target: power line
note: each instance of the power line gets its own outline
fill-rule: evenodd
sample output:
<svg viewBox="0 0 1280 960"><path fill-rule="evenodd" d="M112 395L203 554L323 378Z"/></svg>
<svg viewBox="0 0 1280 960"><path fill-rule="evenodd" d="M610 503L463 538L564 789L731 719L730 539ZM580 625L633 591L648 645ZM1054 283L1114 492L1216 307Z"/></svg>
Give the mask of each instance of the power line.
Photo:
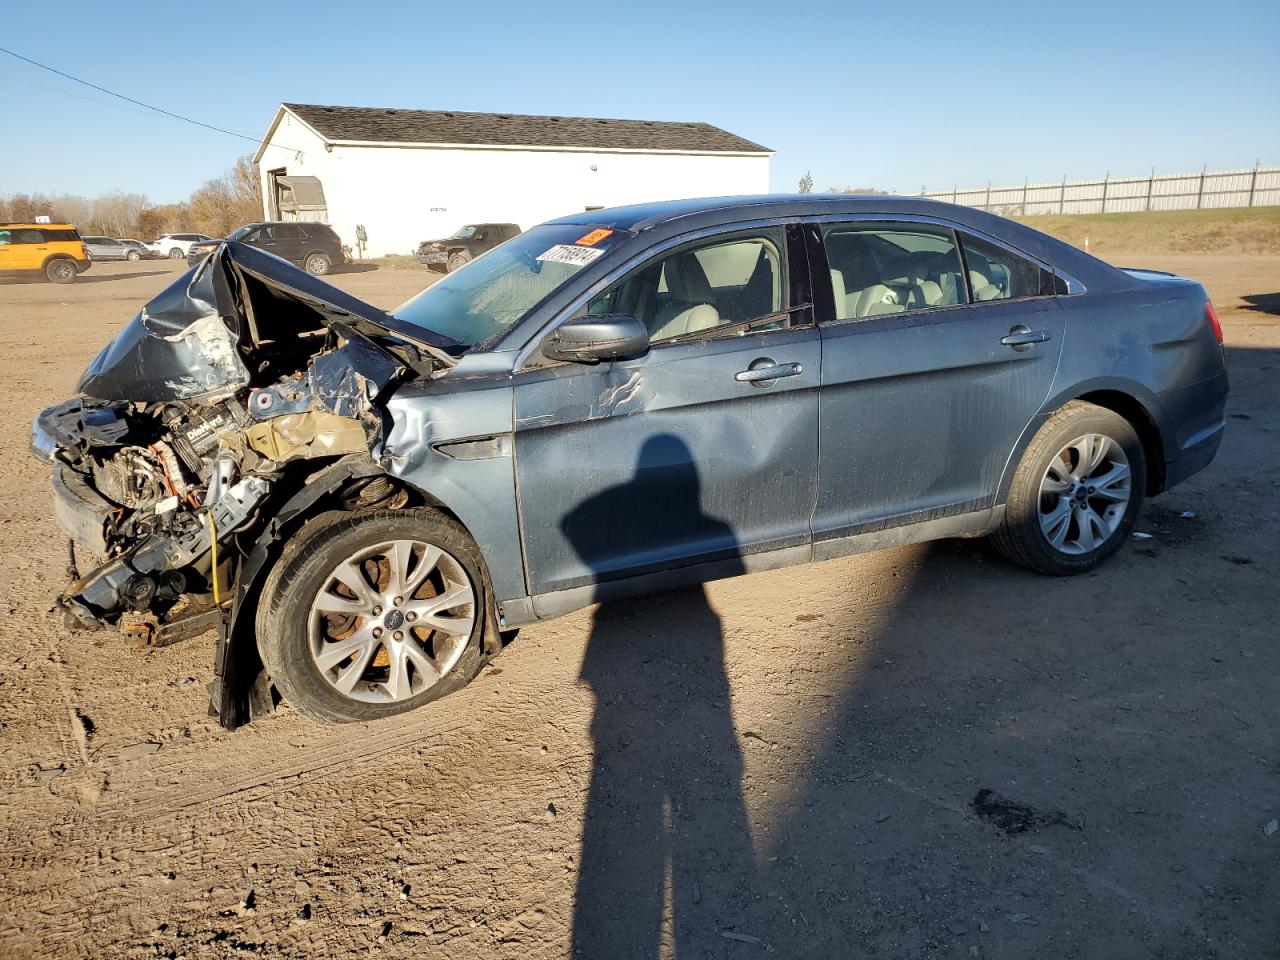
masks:
<svg viewBox="0 0 1280 960"><path fill-rule="evenodd" d="M105 88L62 71L2 47L0 47L0 52L57 75L111 96L162 115L257 144L261 142L260 138L202 122L143 102Z"/></svg>

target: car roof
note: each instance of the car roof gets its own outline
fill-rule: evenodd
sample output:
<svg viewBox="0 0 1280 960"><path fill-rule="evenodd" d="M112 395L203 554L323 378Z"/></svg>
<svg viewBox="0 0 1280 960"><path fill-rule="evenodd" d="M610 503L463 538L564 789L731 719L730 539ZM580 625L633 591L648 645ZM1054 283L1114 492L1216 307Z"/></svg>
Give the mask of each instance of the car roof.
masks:
<svg viewBox="0 0 1280 960"><path fill-rule="evenodd" d="M649 231L662 236L707 227L729 226L758 220L850 215L883 217L887 220L903 217L927 217L984 233L1068 273L1089 286L1104 287L1125 286L1127 279L1118 269L1074 247L1021 223L975 208L926 198L877 194L777 194L681 199L579 212L550 222L560 224L602 227L639 234Z"/></svg>
<svg viewBox="0 0 1280 960"><path fill-rule="evenodd" d="M0 222L0 228L10 228L14 227L25 228L43 228L66 229L77 229L73 224L61 222L53 223L40 223L32 222L19 221L15 222Z"/></svg>

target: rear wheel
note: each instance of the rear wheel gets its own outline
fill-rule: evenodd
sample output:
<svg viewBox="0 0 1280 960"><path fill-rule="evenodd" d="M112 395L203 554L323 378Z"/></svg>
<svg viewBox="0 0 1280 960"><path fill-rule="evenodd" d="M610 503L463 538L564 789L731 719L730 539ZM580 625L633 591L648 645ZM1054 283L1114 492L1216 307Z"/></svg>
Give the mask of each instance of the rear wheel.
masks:
<svg viewBox="0 0 1280 960"><path fill-rule="evenodd" d="M1002 525L992 536L993 545L1012 560L1039 573L1067 575L1091 571L1119 549L1131 531L1140 510L1146 488L1146 467L1141 440L1131 424L1115 412L1080 401L1071 401L1048 420L1034 436L1015 474Z"/></svg>
<svg viewBox="0 0 1280 960"><path fill-rule="evenodd" d="M136 250L130 250L125 257L131 262L139 262L141 259L141 253Z"/></svg>
<svg viewBox="0 0 1280 960"><path fill-rule="evenodd" d="M69 259L61 258L50 261L45 268L45 274L49 281L61 284L72 283L77 277L78 273L75 263Z"/></svg>
<svg viewBox="0 0 1280 960"><path fill-rule="evenodd" d="M452 272L462 268L472 259L469 253L464 250L459 250L449 255L447 263L447 272Z"/></svg>
<svg viewBox="0 0 1280 960"><path fill-rule="evenodd" d="M484 633L496 628L477 546L459 524L435 510L421 509L364 514L318 527L304 544L283 559L265 584L258 614L259 647L271 679L283 697L301 712L324 723L369 720L405 712L465 686L484 665Z"/></svg>
<svg viewBox="0 0 1280 960"><path fill-rule="evenodd" d="M331 269L331 260L327 255L320 253L313 253L308 255L304 262L304 266L307 271L313 275L322 276L328 274Z"/></svg>

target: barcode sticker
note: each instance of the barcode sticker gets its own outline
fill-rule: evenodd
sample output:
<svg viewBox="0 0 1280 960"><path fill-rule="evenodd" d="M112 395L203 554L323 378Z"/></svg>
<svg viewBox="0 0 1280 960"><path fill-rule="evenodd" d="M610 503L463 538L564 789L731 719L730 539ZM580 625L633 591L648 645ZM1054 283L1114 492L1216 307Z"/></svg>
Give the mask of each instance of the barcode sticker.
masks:
<svg viewBox="0 0 1280 960"><path fill-rule="evenodd" d="M602 255L605 251L600 248L579 247L565 244L557 244L535 258L539 261L558 262L578 266L586 266Z"/></svg>

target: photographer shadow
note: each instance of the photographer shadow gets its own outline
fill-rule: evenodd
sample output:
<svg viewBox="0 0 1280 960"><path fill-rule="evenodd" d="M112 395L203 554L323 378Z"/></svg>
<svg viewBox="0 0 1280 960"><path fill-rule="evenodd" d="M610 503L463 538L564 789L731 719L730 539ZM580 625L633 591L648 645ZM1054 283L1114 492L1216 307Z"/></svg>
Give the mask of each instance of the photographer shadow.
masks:
<svg viewBox="0 0 1280 960"><path fill-rule="evenodd" d="M724 946L718 930L734 922L731 906L749 900L738 887L755 872L755 862L742 791L742 758L733 727L721 622L700 585L654 597L602 603L596 610L581 673L597 699L591 729L594 753L575 902L573 954L582 957L637 958L708 953ZM632 479L586 500L563 519L561 528L587 566L600 571L605 557L640 555L648 548L671 543L729 544L736 557L736 541L728 524L702 513L698 470L687 444L672 435L657 435L644 443ZM643 510L646 503L661 503L660 516Z"/></svg>

